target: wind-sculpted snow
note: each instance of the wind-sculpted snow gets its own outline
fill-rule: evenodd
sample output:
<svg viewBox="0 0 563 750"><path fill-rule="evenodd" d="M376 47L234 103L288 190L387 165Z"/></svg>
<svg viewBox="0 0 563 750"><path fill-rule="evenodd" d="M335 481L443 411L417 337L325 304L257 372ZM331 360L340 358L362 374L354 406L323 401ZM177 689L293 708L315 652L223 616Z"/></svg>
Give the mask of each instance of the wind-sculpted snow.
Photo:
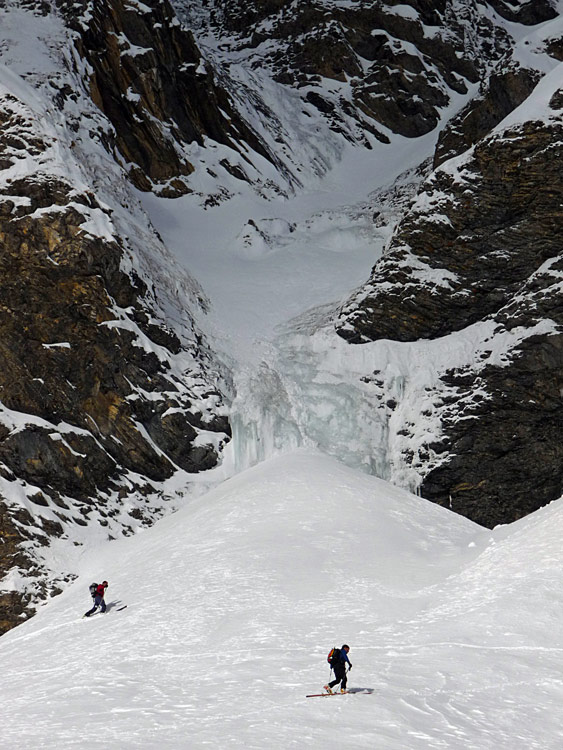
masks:
<svg viewBox="0 0 563 750"><path fill-rule="evenodd" d="M134 538L117 541L83 555L79 579L62 595L44 606L33 620L1 638L0 661L3 678L3 743L10 750L44 747L125 750L161 746L173 750L227 747L256 749L293 747L321 750L330 742L349 749L402 750L529 750L557 750L560 744L559 707L563 697L560 577L561 501L516 525L489 532L463 518L315 453L305 451L279 458L241 474ZM372 692L317 700L304 697L319 690L329 677L326 655L331 646L351 644L349 687ZM109 581L107 614L80 619L89 604L88 585L102 576Z"/></svg>

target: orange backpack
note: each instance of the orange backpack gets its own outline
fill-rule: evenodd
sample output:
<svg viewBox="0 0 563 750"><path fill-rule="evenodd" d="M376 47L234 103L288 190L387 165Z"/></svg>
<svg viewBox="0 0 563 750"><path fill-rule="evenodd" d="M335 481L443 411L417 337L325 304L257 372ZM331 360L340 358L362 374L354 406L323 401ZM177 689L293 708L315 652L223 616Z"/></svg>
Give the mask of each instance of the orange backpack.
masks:
<svg viewBox="0 0 563 750"><path fill-rule="evenodd" d="M332 667L334 666L334 662L337 660L340 655L340 649L333 647L330 651L327 657L327 661L331 666Z"/></svg>

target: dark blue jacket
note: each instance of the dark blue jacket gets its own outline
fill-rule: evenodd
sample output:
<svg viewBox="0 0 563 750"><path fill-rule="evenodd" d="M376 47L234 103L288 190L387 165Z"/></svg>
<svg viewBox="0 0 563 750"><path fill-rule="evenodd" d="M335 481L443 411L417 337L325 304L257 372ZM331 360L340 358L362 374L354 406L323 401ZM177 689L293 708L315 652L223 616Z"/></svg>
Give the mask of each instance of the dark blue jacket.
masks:
<svg viewBox="0 0 563 750"><path fill-rule="evenodd" d="M350 666L352 666L347 653L344 648L340 648L342 649L339 649L339 653L338 657L336 661L341 663L342 666L345 666L346 661Z"/></svg>

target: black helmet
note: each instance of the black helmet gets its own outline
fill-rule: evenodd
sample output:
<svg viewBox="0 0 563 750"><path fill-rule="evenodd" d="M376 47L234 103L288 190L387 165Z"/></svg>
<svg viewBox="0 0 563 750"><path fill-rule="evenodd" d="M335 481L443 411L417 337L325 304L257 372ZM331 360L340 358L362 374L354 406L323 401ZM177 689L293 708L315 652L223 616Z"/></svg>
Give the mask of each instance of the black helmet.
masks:
<svg viewBox="0 0 563 750"><path fill-rule="evenodd" d="M342 649L347 649L349 652L350 648L347 644L343 644Z"/></svg>

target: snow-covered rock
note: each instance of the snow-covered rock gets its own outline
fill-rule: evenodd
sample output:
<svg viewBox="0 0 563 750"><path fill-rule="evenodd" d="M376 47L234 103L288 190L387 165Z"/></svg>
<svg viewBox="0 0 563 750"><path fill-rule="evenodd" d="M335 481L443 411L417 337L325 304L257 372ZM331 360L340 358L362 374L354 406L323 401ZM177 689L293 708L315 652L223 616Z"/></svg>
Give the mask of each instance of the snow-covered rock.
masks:
<svg viewBox="0 0 563 750"><path fill-rule="evenodd" d="M199 330L208 303L198 283L174 262L139 203L125 170L114 158L115 131L90 96L88 59L78 56L75 37L52 7L30 6L0 8L2 44L0 48L0 152L1 328L2 368L0 375L0 479L2 534L5 541L0 548L0 571L4 576L0 629L20 623L38 597L56 592L73 573L72 566L49 555L49 544L56 537L71 547L92 538L110 539L151 523L170 505L174 507L184 490L166 485L169 480L215 466L230 431L220 380L220 364ZM74 15L75 24L89 16L84 5L84 16Z"/></svg>
<svg viewBox="0 0 563 750"><path fill-rule="evenodd" d="M522 102L497 123L493 114L490 133L474 133L477 142L440 165L424 183L367 283L343 308L337 325L341 336L355 343L387 339L404 342L437 341L444 350L455 349L458 339L470 337L475 347L463 364L443 362L418 409L412 404L411 423L401 427L405 435L403 462L419 474L421 494L489 526L512 521L560 496L563 480L559 437L561 378L561 246L563 185L559 168L563 130L561 91L561 63L546 53L546 41L561 29L560 17L521 39L515 48L515 59L529 44L528 64L535 62L536 84L528 95L521 91ZM418 434L426 412L438 419L439 426L420 444ZM465 123L474 112L483 126L483 99L465 112Z"/></svg>

